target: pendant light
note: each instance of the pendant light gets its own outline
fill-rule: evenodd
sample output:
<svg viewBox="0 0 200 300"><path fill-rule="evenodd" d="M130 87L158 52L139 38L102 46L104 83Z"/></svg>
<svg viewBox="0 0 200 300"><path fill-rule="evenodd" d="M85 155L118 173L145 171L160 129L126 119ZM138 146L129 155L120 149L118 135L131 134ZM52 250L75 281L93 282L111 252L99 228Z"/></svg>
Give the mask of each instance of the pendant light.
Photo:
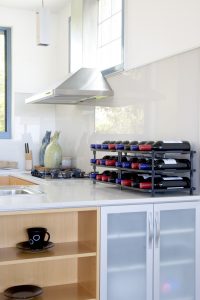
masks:
<svg viewBox="0 0 200 300"><path fill-rule="evenodd" d="M44 7L44 1L42 0L42 6L36 14L37 18L37 45L40 46L48 46L50 43L50 36L49 32L50 24L50 17L49 10L45 8Z"/></svg>

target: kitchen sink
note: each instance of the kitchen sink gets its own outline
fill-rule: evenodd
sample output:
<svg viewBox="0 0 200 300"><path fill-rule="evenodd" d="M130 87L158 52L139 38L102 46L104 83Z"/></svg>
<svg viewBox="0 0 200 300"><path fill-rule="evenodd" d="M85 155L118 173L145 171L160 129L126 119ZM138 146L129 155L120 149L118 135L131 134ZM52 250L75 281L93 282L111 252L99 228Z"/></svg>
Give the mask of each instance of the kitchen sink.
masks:
<svg viewBox="0 0 200 300"><path fill-rule="evenodd" d="M43 193L41 192L40 191L27 188L7 188L5 189L0 189L0 196L10 196L17 195L34 194L39 194Z"/></svg>

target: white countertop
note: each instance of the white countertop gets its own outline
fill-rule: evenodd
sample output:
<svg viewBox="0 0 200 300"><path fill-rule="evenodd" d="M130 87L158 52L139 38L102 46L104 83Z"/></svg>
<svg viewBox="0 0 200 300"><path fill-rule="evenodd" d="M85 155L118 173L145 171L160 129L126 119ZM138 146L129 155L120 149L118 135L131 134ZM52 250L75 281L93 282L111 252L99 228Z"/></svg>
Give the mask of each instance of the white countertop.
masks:
<svg viewBox="0 0 200 300"><path fill-rule="evenodd" d="M101 183L94 184L90 179L56 179L50 180L37 178L23 172L11 173L8 174L37 183L38 185L31 186L31 188L42 192L41 194L5 196L0 196L0 211L8 211L40 209L79 207L117 205L143 204L152 203L172 202L195 201L200 201L200 196L198 195L191 196L184 193L183 195L174 193L166 194L157 194L154 198L148 193L143 193L127 190L121 190L117 187L112 186Z"/></svg>

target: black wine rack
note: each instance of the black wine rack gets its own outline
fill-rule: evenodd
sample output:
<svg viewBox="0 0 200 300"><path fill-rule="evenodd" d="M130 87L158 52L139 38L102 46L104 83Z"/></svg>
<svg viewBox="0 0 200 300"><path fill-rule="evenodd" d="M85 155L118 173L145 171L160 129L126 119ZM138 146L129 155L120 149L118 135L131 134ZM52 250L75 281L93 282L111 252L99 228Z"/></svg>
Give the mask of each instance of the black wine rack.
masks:
<svg viewBox="0 0 200 300"><path fill-rule="evenodd" d="M127 168L122 168L114 166L98 165L94 163L90 163L93 168L93 172L96 173L98 168L111 169L117 170L118 178L121 179L123 172L129 172L139 174L151 174L151 183L152 189L142 189L134 187L120 185L120 184L103 181L95 180L97 179L92 179L94 184L99 183L107 184L117 186L121 189L127 189L146 193L150 193L152 197L157 193L180 192L180 188L177 187L168 189L156 189L154 186L155 175L157 174L161 175L180 176L187 173L187 176L190 180L190 187L181 189L181 191L188 192L191 196L195 188L193 185L193 177L195 170L193 166L193 158L196 151L191 150L189 151L174 150L158 151L154 150L150 151L142 151L120 150L98 149L90 148L93 153L93 158L96 159L97 152L114 154L115 153L117 154L117 158L120 163L122 160L122 155L127 156L141 158L147 158L151 159L151 170L142 170ZM183 158L187 158L190 162L190 168L186 169L165 169L159 170L155 169L154 163L155 159L163 159L168 157L178 159Z"/></svg>

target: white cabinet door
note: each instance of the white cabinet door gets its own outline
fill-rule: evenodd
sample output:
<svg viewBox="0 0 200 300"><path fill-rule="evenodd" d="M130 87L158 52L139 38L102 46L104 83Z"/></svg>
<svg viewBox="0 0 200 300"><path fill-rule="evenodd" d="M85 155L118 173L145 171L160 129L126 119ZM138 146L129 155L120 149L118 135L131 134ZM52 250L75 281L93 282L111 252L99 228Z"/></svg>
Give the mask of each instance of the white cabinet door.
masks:
<svg viewBox="0 0 200 300"><path fill-rule="evenodd" d="M199 259L200 255L199 250L199 236L200 232L199 211L199 204L191 203L179 203L177 204L163 204L154 206L154 300L196 300L200 299L197 289L197 283L199 286L199 272L200 268Z"/></svg>
<svg viewBox="0 0 200 300"><path fill-rule="evenodd" d="M101 277L100 300L130 300L134 299L141 300L152 300L152 288L153 284L152 280L153 276L152 270L153 264L153 205L133 205L129 206L106 207L101 209Z"/></svg>

